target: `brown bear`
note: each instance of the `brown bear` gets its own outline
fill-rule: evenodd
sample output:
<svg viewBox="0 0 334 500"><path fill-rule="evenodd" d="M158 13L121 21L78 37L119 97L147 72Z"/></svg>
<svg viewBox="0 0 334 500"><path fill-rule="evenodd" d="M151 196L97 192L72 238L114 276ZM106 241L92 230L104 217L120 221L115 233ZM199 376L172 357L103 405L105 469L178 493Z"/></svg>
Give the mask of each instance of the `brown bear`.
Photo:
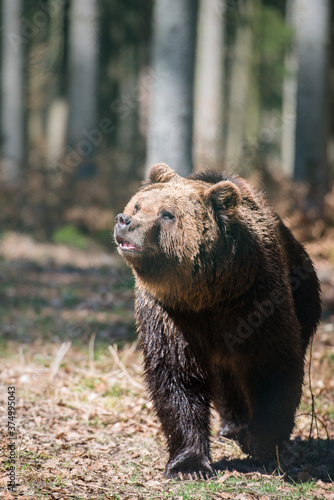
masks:
<svg viewBox="0 0 334 500"><path fill-rule="evenodd" d="M210 458L210 405L214 405L221 416L221 434L236 439L245 452L262 460L273 457L277 446L289 437L294 425L295 412L301 399L305 352L311 337L315 332L321 313L319 283L310 258L278 216L267 204L263 196L237 175L219 172L201 172L182 178L163 163L152 167L148 180L116 218L115 237L119 252L134 271L136 283L136 315L140 342L143 347L146 383L167 441L169 458L165 471L166 477L208 477L214 474Z"/></svg>

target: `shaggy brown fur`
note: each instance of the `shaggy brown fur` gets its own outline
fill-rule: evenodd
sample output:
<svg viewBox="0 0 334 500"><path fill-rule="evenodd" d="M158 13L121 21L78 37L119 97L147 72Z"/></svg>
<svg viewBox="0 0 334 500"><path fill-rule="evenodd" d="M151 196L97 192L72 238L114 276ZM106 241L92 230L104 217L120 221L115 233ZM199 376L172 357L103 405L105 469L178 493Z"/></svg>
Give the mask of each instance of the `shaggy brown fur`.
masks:
<svg viewBox="0 0 334 500"><path fill-rule="evenodd" d="M120 253L131 267L136 279L136 314L140 341L144 352L146 382L167 440L170 457L165 471L166 477L177 477L178 473L208 476L213 474L209 451L210 405L214 404L221 416L223 435L237 439L245 452L262 459L272 456L276 446L289 437L294 425L294 416L301 397L305 350L320 318L319 283L308 255L260 194L241 178L231 174L210 172L197 173L185 179L174 173L167 165L159 164L152 168L148 181L130 201L122 214L116 216L115 239Z"/></svg>

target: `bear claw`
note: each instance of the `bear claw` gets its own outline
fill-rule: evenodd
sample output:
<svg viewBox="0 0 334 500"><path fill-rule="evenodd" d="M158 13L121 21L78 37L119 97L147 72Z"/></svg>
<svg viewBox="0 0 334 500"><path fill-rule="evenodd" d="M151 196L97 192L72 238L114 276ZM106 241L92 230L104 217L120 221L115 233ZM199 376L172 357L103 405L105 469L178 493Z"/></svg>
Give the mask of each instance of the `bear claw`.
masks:
<svg viewBox="0 0 334 500"><path fill-rule="evenodd" d="M202 471L198 471L200 472L186 473L178 472L176 479L182 480L183 481L188 480L192 480L196 481L199 480L203 480L203 481L211 479L216 475L216 471L214 471L214 475L206 473L203 473ZM167 477L174 478L171 475Z"/></svg>
<svg viewBox="0 0 334 500"><path fill-rule="evenodd" d="M189 471L186 466L182 467L182 463L178 465L175 465L169 468L165 471L165 476L170 479L178 479L183 481L186 480L207 480L213 477L217 474L215 470L212 469L210 465L204 465L197 470Z"/></svg>

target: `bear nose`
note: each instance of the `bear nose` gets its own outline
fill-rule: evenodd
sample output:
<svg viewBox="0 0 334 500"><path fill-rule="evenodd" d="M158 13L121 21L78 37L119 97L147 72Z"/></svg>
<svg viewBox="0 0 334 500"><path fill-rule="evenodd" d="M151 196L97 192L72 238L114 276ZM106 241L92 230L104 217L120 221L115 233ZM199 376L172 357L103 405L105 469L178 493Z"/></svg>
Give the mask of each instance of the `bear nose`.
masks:
<svg viewBox="0 0 334 500"><path fill-rule="evenodd" d="M118 225L120 229L124 229L125 227L130 225L132 223L131 218L131 217L122 213L119 213L115 218L115 222L119 224Z"/></svg>

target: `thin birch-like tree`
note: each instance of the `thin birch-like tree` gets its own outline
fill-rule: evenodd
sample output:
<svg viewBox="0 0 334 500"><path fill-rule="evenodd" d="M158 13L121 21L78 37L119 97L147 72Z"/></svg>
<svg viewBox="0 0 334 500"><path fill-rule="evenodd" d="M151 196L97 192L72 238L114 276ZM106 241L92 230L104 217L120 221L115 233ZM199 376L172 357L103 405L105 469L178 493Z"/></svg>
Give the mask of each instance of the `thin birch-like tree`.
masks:
<svg viewBox="0 0 334 500"><path fill-rule="evenodd" d="M223 153L222 135L223 131L224 95L224 56L225 50L224 27L226 4L225 0L200 0L197 39L195 85L194 147L194 156L195 168L199 170L206 168L217 168L222 163Z"/></svg>
<svg viewBox="0 0 334 500"><path fill-rule="evenodd" d="M2 53L1 57L2 65L2 94L1 98L2 106L1 114L2 150L2 166L3 178L8 184L13 185L19 183L22 172L22 168L24 156L24 92L23 88L24 68L24 45L21 32L22 8L22 0L3 0L2 5Z"/></svg>
<svg viewBox="0 0 334 500"><path fill-rule="evenodd" d="M92 158L97 146L102 142L102 132L97 129L97 99L98 61L98 30L97 26L98 10L98 0L71 0L70 12L69 59L69 110L68 133L68 160L69 166L79 166L78 175L91 175L94 171Z"/></svg>
<svg viewBox="0 0 334 500"><path fill-rule="evenodd" d="M156 162L166 162L181 175L188 175L192 170L193 91L197 9L197 0L156 0L154 8L153 49L152 60L152 66L155 82L151 98L151 105L148 131L147 152L147 170Z"/></svg>
<svg viewBox="0 0 334 500"><path fill-rule="evenodd" d="M329 176L327 153L327 147L329 130L328 125L328 74L329 60L330 14L331 4L330 0L320 0L316 2L312 0L294 0L292 17L295 33L296 54L298 67L297 80L297 100L296 133L294 179L308 184L310 191L306 209L314 217L320 216L322 212L324 194L328 190Z"/></svg>

